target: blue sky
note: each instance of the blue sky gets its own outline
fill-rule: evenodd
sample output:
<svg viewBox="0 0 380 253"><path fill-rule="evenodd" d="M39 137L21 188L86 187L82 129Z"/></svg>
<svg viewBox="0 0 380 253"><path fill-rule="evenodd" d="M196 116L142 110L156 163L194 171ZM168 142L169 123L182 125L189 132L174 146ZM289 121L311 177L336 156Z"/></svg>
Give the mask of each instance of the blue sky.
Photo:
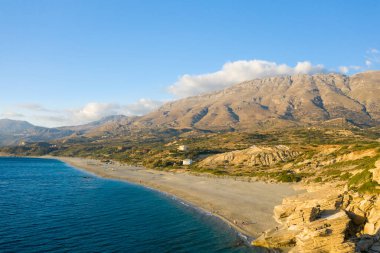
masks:
<svg viewBox="0 0 380 253"><path fill-rule="evenodd" d="M0 113L0 117L26 120L39 125L53 126L84 123L113 113L142 114L153 109L165 101L222 88L246 79L278 74L309 73L336 71L348 74L380 68L380 32L380 1L332 1L278 1L174 0L159 1L73 0L0 0Z"/></svg>

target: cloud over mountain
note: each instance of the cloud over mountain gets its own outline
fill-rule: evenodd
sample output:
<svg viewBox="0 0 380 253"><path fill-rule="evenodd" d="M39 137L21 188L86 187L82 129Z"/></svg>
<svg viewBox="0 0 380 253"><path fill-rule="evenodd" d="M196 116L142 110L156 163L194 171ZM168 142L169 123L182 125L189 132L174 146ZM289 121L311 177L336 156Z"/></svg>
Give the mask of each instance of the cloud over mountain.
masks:
<svg viewBox="0 0 380 253"><path fill-rule="evenodd" d="M294 67L284 64L279 64L275 62L260 60L242 60L238 61L230 62L224 64L221 70L207 74L193 75L186 74L180 77L174 84L169 87L169 92L178 97L185 97L222 89L234 84L248 80L267 77L282 75L307 74L323 73L327 71L323 65L314 65L308 61L298 62Z"/></svg>
<svg viewBox="0 0 380 253"><path fill-rule="evenodd" d="M115 103L100 103L92 102L87 104L83 107L79 109L69 111L68 113L72 116L78 120L83 121L92 121L97 120L104 117L112 115L127 115L125 116L143 115L153 110L158 108L164 102L148 99L143 98L134 103L123 105Z"/></svg>
<svg viewBox="0 0 380 253"><path fill-rule="evenodd" d="M110 103L92 102L85 104L83 107L70 109L53 110L47 108L42 105L33 103L23 104L18 104L10 111L2 112L0 116L4 118L17 119L24 118L22 119L27 119L33 123L39 125L54 127L58 126L83 124L101 119L101 118L113 115L117 115L136 116L143 115L159 107L164 102L156 100L146 99L142 98L133 103L129 104Z"/></svg>

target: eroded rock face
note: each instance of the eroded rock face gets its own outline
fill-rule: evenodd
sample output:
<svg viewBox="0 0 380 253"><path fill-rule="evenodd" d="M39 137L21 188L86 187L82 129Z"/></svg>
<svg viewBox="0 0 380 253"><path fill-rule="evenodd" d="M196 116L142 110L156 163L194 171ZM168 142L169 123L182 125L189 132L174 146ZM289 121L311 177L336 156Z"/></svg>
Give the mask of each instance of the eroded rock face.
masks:
<svg viewBox="0 0 380 253"><path fill-rule="evenodd" d="M376 194L371 194L363 195L356 192L340 190L336 188L327 186L323 189L284 199L282 205L276 206L274 210L274 217L281 224L278 229L268 231L259 238L252 244L269 247L288 248L292 252L303 252L307 253L316 252L348 252L369 252L373 253L380 252L380 197Z"/></svg>
<svg viewBox="0 0 380 253"><path fill-rule="evenodd" d="M350 243L345 242L345 232L349 225L350 220L344 211L339 211L336 213L323 218L318 219L311 223L305 225L302 231L296 235L296 246L291 252L346 252L352 252L354 245Z"/></svg>
<svg viewBox="0 0 380 253"><path fill-rule="evenodd" d="M283 145L279 145L275 146L253 146L247 149L229 152L224 153L211 156L203 160L200 164L201 166L218 165L228 163L228 164L250 166L269 166L277 163L283 161L287 161L293 158L298 156L300 153L296 151L292 150L288 147Z"/></svg>

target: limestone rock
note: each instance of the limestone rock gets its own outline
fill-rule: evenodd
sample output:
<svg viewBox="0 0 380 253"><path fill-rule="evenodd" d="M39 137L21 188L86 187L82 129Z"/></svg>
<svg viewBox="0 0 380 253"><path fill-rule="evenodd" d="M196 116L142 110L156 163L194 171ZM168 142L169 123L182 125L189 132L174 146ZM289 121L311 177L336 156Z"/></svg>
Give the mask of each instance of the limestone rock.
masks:
<svg viewBox="0 0 380 253"><path fill-rule="evenodd" d="M296 232L294 231L286 230L282 229L278 230L277 229L273 229L266 232L261 236L252 242L253 247L254 246L262 247L279 248L284 248L293 247L295 244L295 238Z"/></svg>
<svg viewBox="0 0 380 253"><path fill-rule="evenodd" d="M380 222L380 209L376 208L374 208L369 211L368 218L367 218L369 222L373 223Z"/></svg>
<svg viewBox="0 0 380 253"><path fill-rule="evenodd" d="M374 235L376 233L375 229L375 225L372 223L366 223L363 230L363 233L369 235Z"/></svg>
<svg viewBox="0 0 380 253"><path fill-rule="evenodd" d="M350 220L344 211L337 212L338 213L322 218L311 223L306 225L303 231L296 236L296 243L297 247L295 252L336 252L353 252L353 245L344 242L345 236L345 232L349 224Z"/></svg>

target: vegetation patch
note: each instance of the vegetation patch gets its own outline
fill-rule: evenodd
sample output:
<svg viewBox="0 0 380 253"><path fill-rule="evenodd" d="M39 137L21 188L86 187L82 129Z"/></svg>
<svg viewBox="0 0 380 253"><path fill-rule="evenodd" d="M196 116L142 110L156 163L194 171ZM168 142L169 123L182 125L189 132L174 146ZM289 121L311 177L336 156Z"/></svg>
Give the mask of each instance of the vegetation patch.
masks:
<svg viewBox="0 0 380 253"><path fill-rule="evenodd" d="M350 186L354 186L366 183L371 181L372 177L372 173L367 169L366 169L359 173L358 173L350 178L348 181L348 185Z"/></svg>
<svg viewBox="0 0 380 253"><path fill-rule="evenodd" d="M278 173L276 179L281 182L298 182L302 180L302 176L298 174L293 172L294 171L285 171Z"/></svg>

